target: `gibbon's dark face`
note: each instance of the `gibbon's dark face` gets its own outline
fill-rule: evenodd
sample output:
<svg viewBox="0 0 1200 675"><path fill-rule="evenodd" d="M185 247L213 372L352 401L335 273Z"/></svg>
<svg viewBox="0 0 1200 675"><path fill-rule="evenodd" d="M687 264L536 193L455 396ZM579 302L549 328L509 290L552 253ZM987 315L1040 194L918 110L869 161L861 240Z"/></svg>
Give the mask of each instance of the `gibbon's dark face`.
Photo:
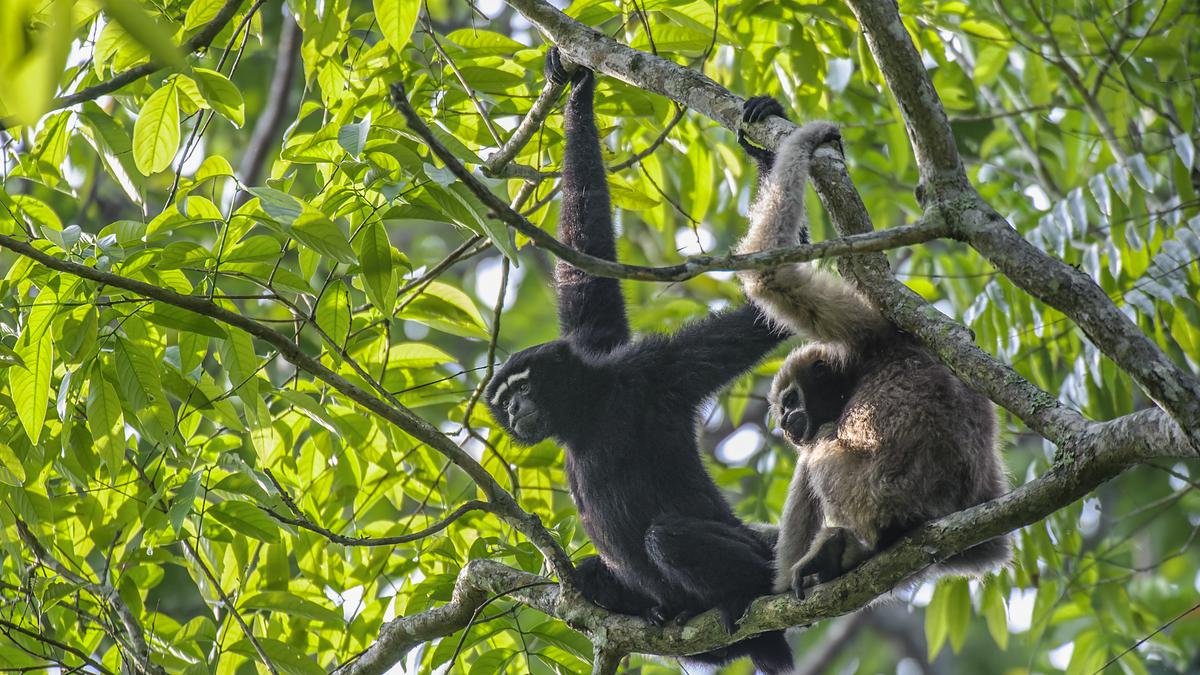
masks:
<svg viewBox="0 0 1200 675"><path fill-rule="evenodd" d="M526 349L514 355L494 376L485 392L485 399L496 421L502 425L517 442L526 445L536 444L553 434L549 402L553 401L556 377L560 377L576 357L565 342L555 341Z"/></svg>
<svg viewBox="0 0 1200 675"><path fill-rule="evenodd" d="M815 438L822 426L839 419L851 392L850 378L814 353L801 350L789 357L775 378L770 398L772 409L787 440L797 446L810 442Z"/></svg>

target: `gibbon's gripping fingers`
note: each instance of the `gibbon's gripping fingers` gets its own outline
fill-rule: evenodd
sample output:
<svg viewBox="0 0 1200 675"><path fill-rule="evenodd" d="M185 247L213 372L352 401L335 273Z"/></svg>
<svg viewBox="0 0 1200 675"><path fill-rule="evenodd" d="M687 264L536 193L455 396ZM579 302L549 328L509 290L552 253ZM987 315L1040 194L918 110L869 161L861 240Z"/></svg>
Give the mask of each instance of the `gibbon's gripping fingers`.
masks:
<svg viewBox="0 0 1200 675"><path fill-rule="evenodd" d="M560 50L557 46L551 46L547 52L544 73L546 78L556 85L564 85L569 82L579 84L595 75L591 70L578 64L569 64L575 67L570 72L567 68L568 63L563 61Z"/></svg>
<svg viewBox="0 0 1200 675"><path fill-rule="evenodd" d="M742 125L760 122L773 115L788 119L781 103L769 96L757 96L746 100L743 106ZM760 172L769 172L774 161L775 153L767 149L753 145L746 137L744 129L739 127L737 134L737 141L748 155L759 165Z"/></svg>
<svg viewBox="0 0 1200 675"><path fill-rule="evenodd" d="M576 565L572 583L589 602L613 612L638 616L646 616L654 607L655 603L649 598L623 584L602 561L599 556L589 556Z"/></svg>
<svg viewBox="0 0 1200 675"><path fill-rule="evenodd" d="M872 551L852 532L845 528L834 527L823 529L817 536L806 555L792 568L793 588L798 598L803 598L805 590L814 585L828 582L855 568L871 556Z"/></svg>

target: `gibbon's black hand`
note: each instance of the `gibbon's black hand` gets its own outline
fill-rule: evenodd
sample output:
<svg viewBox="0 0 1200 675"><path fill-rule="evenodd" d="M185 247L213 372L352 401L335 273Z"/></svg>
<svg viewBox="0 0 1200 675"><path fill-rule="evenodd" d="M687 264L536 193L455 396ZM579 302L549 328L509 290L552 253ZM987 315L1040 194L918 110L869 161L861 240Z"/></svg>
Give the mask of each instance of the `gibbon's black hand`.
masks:
<svg viewBox="0 0 1200 675"><path fill-rule="evenodd" d="M573 72L568 72L562 59L561 52L557 46L552 46L547 50L544 74L548 80L557 85L564 85L569 82L576 84L580 84L587 80L594 79L594 74L590 69L575 63Z"/></svg>
<svg viewBox="0 0 1200 675"><path fill-rule="evenodd" d="M787 116L781 104L771 96L753 96L743 104L742 125L760 122L773 115L787 120ZM774 161L775 153L769 150L752 144L746 136L744 129L740 126L737 132L737 141L748 155L755 161L759 168L760 172L769 172Z"/></svg>

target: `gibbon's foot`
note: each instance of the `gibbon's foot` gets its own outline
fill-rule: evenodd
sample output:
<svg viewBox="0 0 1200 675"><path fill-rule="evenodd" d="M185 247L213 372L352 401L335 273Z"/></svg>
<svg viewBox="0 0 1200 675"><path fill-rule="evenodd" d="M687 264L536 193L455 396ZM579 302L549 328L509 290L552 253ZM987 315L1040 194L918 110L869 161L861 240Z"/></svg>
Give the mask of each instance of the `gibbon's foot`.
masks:
<svg viewBox="0 0 1200 675"><path fill-rule="evenodd" d="M821 584L816 574L812 574L807 576L794 580L793 585L793 591L797 600L805 600L808 595L808 590Z"/></svg>
<svg viewBox="0 0 1200 675"><path fill-rule="evenodd" d="M569 82L577 85L592 77L593 71L577 63L573 72L569 73L566 69L559 48L552 45L547 52L545 67L545 77L556 85L563 85Z"/></svg>
<svg viewBox="0 0 1200 675"><path fill-rule="evenodd" d="M738 599L727 601L717 606L719 617L722 625L728 634L734 634L751 603L754 598L738 598Z"/></svg>
<svg viewBox="0 0 1200 675"><path fill-rule="evenodd" d="M669 609L661 605L656 605L647 610L643 618L652 625L660 628L664 626L668 623L670 616Z"/></svg>
<svg viewBox="0 0 1200 675"><path fill-rule="evenodd" d="M824 528L818 533L805 556L792 567L792 586L798 598L803 598L808 588L819 584L826 583L857 567L870 556L871 552L854 533L847 529L838 527Z"/></svg>
<svg viewBox="0 0 1200 675"><path fill-rule="evenodd" d="M770 96L756 96L744 101L741 121L743 125L762 121L773 115L788 119L781 104ZM744 128L738 127L737 138L739 144L754 160L770 164L773 160L773 152L751 144L745 135Z"/></svg>
<svg viewBox="0 0 1200 675"><path fill-rule="evenodd" d="M806 133L813 137L811 146L814 150L826 144L833 144L838 150L839 154L844 155L841 136L839 127L832 123L824 121L813 121L804 125L798 133Z"/></svg>

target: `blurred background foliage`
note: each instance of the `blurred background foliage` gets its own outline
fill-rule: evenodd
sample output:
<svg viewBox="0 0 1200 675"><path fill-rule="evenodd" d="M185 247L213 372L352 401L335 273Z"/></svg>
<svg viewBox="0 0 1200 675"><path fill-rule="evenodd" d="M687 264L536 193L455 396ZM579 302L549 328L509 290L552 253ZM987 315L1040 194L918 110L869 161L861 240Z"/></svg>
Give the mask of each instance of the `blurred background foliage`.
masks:
<svg viewBox="0 0 1200 675"><path fill-rule="evenodd" d="M225 0L6 0L0 11L0 118L4 119L0 234L30 238L54 254L219 303L297 336L304 349L356 382L366 373L468 449L578 556L590 551L565 488L559 448L511 446L473 396L492 360L556 335L549 257L494 224L387 105L387 85L402 80L419 111L464 162L476 167L505 140L542 88L543 41L521 16L497 0L246 0L200 55L176 49L219 15ZM258 507L287 511L268 468L309 519L345 536L389 536L420 529L477 495L473 483L435 452L357 408L241 332L140 297L54 273L0 251L0 664L21 670L59 664L117 671L130 640L113 608L124 604L144 634L153 660L171 672L254 672L267 657L280 672L319 672L346 661L372 643L383 620L445 603L464 560L483 557L542 572L541 555L495 517L475 512L410 545L348 547L274 520ZM1200 348L1200 160L1196 157L1200 22L1193 1L1027 0L1011 2L903 2L900 10L933 75L975 185L1029 240L1089 273L1174 359L1195 369ZM1197 672L1200 498L1194 463L1161 464L1132 470L1077 504L1021 531L1013 567L980 582L948 581L907 592L902 603L816 626L794 636L800 660L814 672L990 673ZM899 115L848 9L836 1L580 0L564 11L614 38L704 72L738 95L774 94L797 119L828 118L842 125L850 168L878 228L916 218L916 170ZM622 261L666 265L689 253L726 251L743 232L754 171L727 130L658 96L603 76L596 102L617 213ZM971 326L981 347L1094 419L1111 418L1151 404L1068 320L1024 295L967 247L936 241L890 254L897 276L941 310ZM766 418L763 393L780 353L718 398L701 425L707 465L746 519L775 521L795 461ZM592 657L587 640L561 623L499 598L470 627L410 653L405 671L579 673ZM713 274L682 284L624 283L636 329L665 330L741 297L730 274ZM556 221L562 119L555 113L514 160L528 179L486 179L548 231ZM1048 469L1052 449L1005 414L1004 453L1015 484ZM84 90L151 59L170 66L68 109L52 97ZM633 672L676 672L676 663L633 656ZM810 201L816 240L832 235L816 199Z"/></svg>

